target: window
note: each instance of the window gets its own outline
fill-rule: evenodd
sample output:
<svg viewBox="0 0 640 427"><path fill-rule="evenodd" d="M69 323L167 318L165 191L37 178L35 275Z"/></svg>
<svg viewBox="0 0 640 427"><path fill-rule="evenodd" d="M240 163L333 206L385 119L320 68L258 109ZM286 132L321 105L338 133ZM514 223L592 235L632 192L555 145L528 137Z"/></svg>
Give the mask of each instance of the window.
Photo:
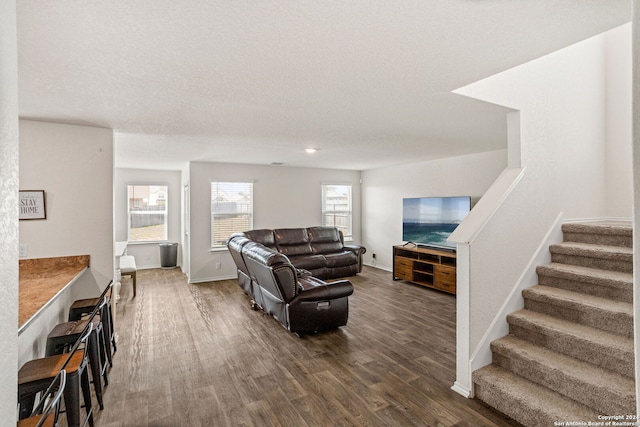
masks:
<svg viewBox="0 0 640 427"><path fill-rule="evenodd" d="M322 225L329 226L335 226L343 233L345 240L350 240L352 236L352 189L351 185L337 184L322 184Z"/></svg>
<svg viewBox="0 0 640 427"><path fill-rule="evenodd" d="M144 242L165 241L168 239L167 222L167 213L168 205L167 200L168 190L168 186L164 185L128 185L128 213L129 225L128 240L131 242Z"/></svg>
<svg viewBox="0 0 640 427"><path fill-rule="evenodd" d="M251 230L253 227L253 183L249 182L211 182L211 247L218 247L225 246L229 236L235 232Z"/></svg>

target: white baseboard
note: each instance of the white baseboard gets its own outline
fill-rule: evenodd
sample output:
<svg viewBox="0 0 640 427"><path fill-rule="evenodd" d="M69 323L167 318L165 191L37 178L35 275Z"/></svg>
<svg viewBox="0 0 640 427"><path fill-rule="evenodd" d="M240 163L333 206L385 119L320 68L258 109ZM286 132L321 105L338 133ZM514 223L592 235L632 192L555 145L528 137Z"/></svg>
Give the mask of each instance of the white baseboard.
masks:
<svg viewBox="0 0 640 427"><path fill-rule="evenodd" d="M466 398L468 398L473 397L470 390L465 387L462 386L456 381L452 387L451 388L452 390Z"/></svg>
<svg viewBox="0 0 640 427"><path fill-rule="evenodd" d="M220 276L205 278L204 278L191 279L187 282L191 284L197 283L212 282L218 281L229 280L237 279L237 275L232 275L228 276Z"/></svg>
<svg viewBox="0 0 640 427"><path fill-rule="evenodd" d="M362 264L373 268L374 268L389 272L392 272L392 268L384 266L381 266L373 264L367 263Z"/></svg>

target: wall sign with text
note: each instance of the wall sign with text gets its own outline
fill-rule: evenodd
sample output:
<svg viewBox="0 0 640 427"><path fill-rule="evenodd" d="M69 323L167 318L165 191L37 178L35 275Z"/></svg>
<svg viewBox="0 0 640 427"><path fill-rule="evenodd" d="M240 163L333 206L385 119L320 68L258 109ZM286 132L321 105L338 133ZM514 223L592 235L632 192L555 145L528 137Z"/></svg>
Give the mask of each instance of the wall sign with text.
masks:
<svg viewBox="0 0 640 427"><path fill-rule="evenodd" d="M43 190L29 191L20 191L19 192L19 220L36 219L46 219L45 198L45 193Z"/></svg>

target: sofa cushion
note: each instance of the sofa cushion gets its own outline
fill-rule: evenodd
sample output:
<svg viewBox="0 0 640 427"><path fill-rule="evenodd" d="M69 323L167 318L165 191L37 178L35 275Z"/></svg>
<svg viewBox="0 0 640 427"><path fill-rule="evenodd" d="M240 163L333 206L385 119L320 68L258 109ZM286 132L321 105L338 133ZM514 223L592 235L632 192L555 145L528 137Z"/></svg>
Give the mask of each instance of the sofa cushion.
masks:
<svg viewBox="0 0 640 427"><path fill-rule="evenodd" d="M323 277L325 280L338 278L342 278L356 275L358 272L358 265L354 264L353 265L341 266L342 267L327 268L326 271L327 273Z"/></svg>
<svg viewBox="0 0 640 427"><path fill-rule="evenodd" d="M248 242L243 247L243 253L247 258L255 260L262 264L269 266L274 266L278 264L286 264L290 263L289 259L284 255L279 253L273 249L265 246L257 242Z"/></svg>
<svg viewBox="0 0 640 427"><path fill-rule="evenodd" d="M288 257L291 263L298 269L313 270L326 267L326 261L324 255L303 255L301 256L290 256Z"/></svg>
<svg viewBox="0 0 640 427"><path fill-rule="evenodd" d="M307 230L303 228L291 228L289 229L278 229L274 230L275 241L278 251L283 254L289 256L295 256L312 254L312 250L309 241Z"/></svg>
<svg viewBox="0 0 640 427"><path fill-rule="evenodd" d="M278 301L287 302L295 296L297 292L297 281L296 270L291 264L286 256L277 252L273 249L256 242L249 242L243 248L243 254L246 258L246 263L250 277L259 284L262 303L277 306ZM271 307L264 307L270 314L274 314Z"/></svg>
<svg viewBox="0 0 640 427"><path fill-rule="evenodd" d="M254 230L247 231L243 233L246 237L253 241L260 243L268 247L273 248L276 246L274 232L270 229L260 229Z"/></svg>
<svg viewBox="0 0 640 427"><path fill-rule="evenodd" d="M353 252L349 251L343 251L341 252L331 253L327 253L323 255L326 260L326 267L331 268L346 266L358 263L357 256Z"/></svg>
<svg viewBox="0 0 640 427"><path fill-rule="evenodd" d="M307 230L309 236L309 240L314 254L322 254L343 251L343 242L340 233L336 227L318 226L316 227L309 227Z"/></svg>
<svg viewBox="0 0 640 427"><path fill-rule="evenodd" d="M309 242L338 242L342 243L342 239L339 231L336 227L328 226L316 226L307 228L307 232L309 237Z"/></svg>
<svg viewBox="0 0 640 427"><path fill-rule="evenodd" d="M227 245L230 253L238 269L247 275L248 275L248 271L244 260L242 256L242 250L243 246L252 241L243 235L238 234L233 236L228 240Z"/></svg>

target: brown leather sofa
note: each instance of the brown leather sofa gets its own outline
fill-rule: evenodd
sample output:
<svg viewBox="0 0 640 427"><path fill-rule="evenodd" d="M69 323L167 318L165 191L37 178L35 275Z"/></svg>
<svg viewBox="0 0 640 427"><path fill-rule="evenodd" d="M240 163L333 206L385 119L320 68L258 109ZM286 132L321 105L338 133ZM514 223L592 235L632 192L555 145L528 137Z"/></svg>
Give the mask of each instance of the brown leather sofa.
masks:
<svg viewBox="0 0 640 427"><path fill-rule="evenodd" d="M260 243L250 240L243 235L238 234L231 237L228 242L228 248L238 268L238 279L241 287L252 298L254 305L258 306L278 320L289 331L299 334L313 333L342 326L348 322L348 296L353 293L353 286L347 279L328 283L314 277L307 271L296 268L285 255Z"/></svg>
<svg viewBox="0 0 640 427"><path fill-rule="evenodd" d="M367 250L362 246L356 245L345 245L343 235L336 227L318 226L304 228L260 229L234 234L239 235L273 249L282 254L287 256L290 261L296 268L308 270L315 277L321 279L328 279L352 276L362 271L363 255Z"/></svg>

